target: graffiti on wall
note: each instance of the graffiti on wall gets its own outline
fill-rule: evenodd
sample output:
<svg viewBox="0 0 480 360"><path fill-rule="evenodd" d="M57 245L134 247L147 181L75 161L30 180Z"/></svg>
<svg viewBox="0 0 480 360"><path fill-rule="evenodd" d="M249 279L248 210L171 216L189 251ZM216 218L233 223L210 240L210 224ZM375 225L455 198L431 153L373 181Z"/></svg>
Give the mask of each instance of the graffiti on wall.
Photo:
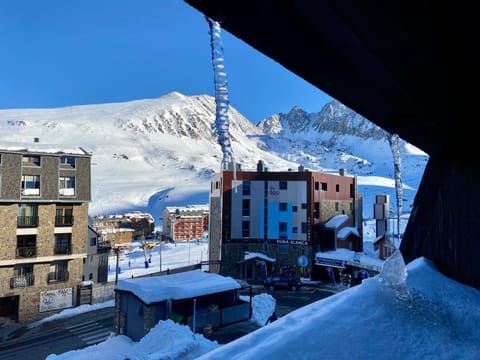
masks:
<svg viewBox="0 0 480 360"><path fill-rule="evenodd" d="M39 311L42 312L61 309L69 308L73 306L73 288L66 288L60 289L50 291L40 292L40 307Z"/></svg>

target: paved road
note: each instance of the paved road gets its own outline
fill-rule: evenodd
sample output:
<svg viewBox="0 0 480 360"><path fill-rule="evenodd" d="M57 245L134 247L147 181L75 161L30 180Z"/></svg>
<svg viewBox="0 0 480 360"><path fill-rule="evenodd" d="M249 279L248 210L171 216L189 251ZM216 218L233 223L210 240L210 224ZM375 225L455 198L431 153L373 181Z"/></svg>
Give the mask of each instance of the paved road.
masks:
<svg viewBox="0 0 480 360"><path fill-rule="evenodd" d="M72 350L84 348L84 347L102 342L113 332L114 307L108 307L68 318L47 322L30 329L26 326L19 327L5 339L0 344L0 360L36 360L44 359L52 353L59 354Z"/></svg>

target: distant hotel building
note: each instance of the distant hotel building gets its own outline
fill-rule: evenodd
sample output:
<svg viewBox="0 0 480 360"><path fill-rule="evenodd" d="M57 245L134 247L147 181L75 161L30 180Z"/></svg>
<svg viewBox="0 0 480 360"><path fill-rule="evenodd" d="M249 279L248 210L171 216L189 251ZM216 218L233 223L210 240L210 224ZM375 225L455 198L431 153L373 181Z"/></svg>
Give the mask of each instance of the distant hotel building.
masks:
<svg viewBox="0 0 480 360"><path fill-rule="evenodd" d="M202 239L208 230L209 216L209 206L208 205L188 205L184 207L165 207L163 211L162 224L162 238L166 240L175 241L185 241L189 240Z"/></svg>

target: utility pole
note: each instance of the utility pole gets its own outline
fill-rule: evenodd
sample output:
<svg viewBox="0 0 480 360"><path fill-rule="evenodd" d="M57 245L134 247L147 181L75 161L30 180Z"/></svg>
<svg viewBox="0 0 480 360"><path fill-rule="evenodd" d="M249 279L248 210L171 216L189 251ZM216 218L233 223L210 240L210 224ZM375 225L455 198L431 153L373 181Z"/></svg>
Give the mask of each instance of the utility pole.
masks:
<svg viewBox="0 0 480 360"><path fill-rule="evenodd" d="M114 247L114 249L116 256L116 262L115 279L115 283L116 285L118 281L118 277L119 261L119 247Z"/></svg>

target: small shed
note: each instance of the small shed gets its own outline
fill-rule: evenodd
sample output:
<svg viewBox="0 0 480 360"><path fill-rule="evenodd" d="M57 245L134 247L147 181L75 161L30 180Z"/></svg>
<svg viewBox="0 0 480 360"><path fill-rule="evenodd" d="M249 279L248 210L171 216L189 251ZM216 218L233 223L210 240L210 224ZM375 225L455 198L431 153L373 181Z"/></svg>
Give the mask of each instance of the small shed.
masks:
<svg viewBox="0 0 480 360"><path fill-rule="evenodd" d="M171 319L182 324L189 325L193 332L216 328L237 322L249 319L252 313L251 295L249 301L241 300L240 295L241 285L231 277L225 277L218 274L208 273L200 269L168 275L119 280L115 288L115 327L116 333L128 336L134 341L138 341L161 320Z"/></svg>

